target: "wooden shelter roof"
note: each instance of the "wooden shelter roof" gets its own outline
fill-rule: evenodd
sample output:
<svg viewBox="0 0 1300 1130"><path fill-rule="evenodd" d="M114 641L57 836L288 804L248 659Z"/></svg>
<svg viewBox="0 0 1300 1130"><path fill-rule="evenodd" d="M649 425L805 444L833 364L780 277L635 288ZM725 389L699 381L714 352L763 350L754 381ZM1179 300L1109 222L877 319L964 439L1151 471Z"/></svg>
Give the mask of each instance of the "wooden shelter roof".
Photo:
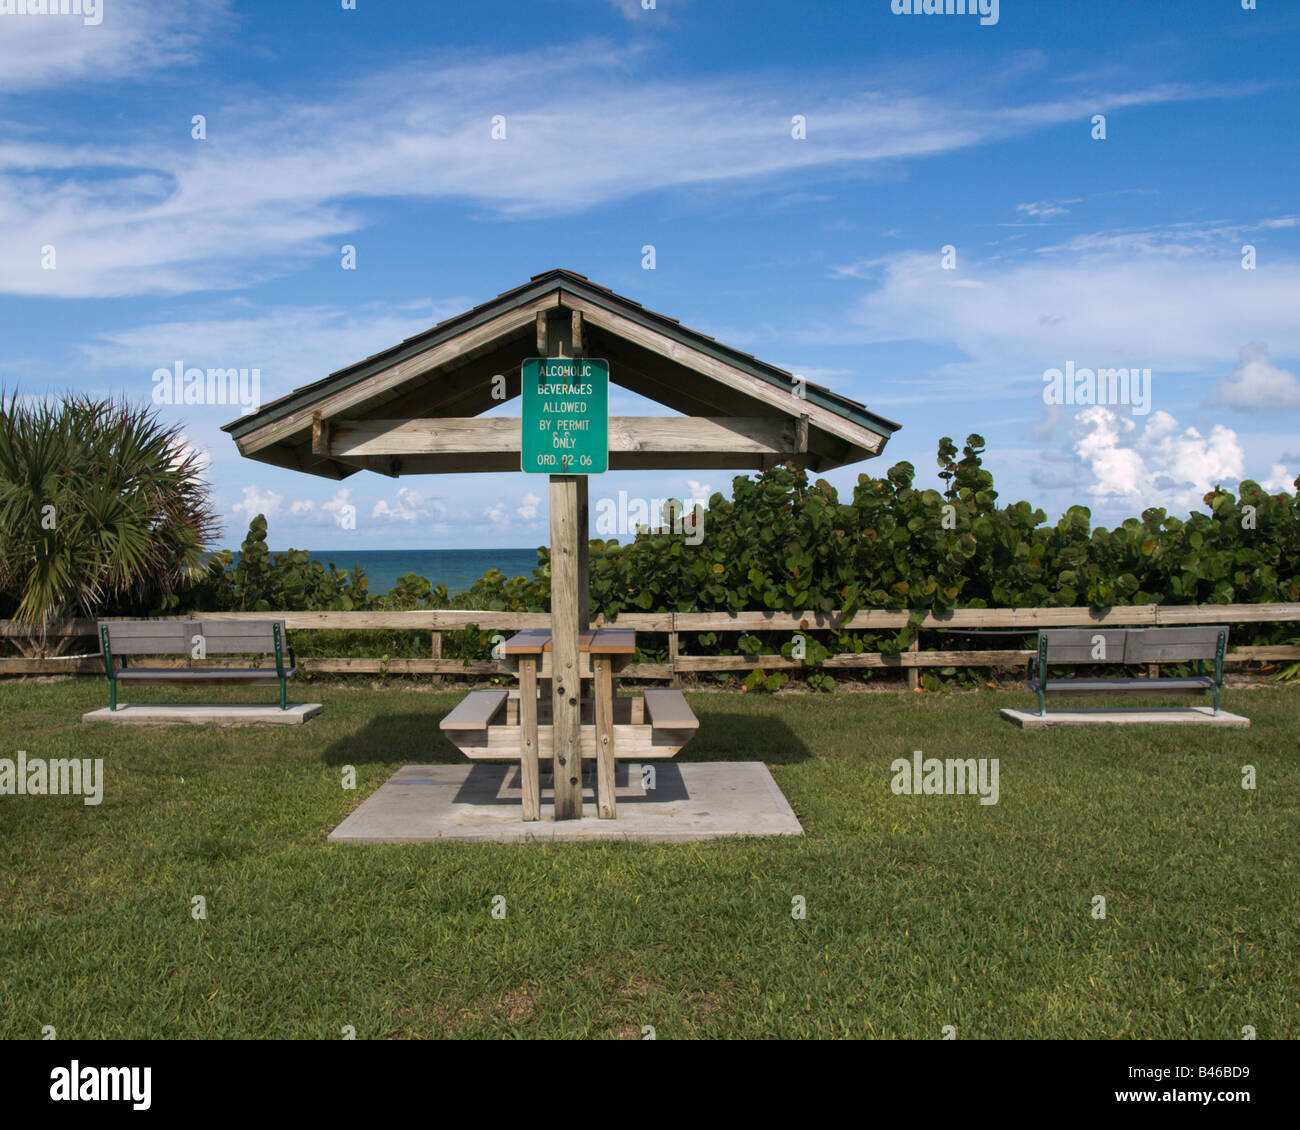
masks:
<svg viewBox="0 0 1300 1130"><path fill-rule="evenodd" d="M817 384L797 382L795 375L725 345L568 270L554 269L405 341L296 390L225 426L246 457L336 480L368 468L388 475L519 470L519 418L481 415L520 393L521 363L532 356L579 355L609 359L611 381L686 416L610 418L610 469L707 468L759 469L792 459L819 471L878 455L898 425Z"/></svg>

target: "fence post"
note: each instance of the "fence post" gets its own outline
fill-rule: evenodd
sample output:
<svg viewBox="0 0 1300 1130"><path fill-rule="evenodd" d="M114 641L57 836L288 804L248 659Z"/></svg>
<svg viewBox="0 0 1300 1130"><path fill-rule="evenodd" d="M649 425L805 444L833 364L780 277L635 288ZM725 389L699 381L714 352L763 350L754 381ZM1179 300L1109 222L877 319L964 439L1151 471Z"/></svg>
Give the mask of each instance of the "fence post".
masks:
<svg viewBox="0 0 1300 1130"><path fill-rule="evenodd" d="M431 632L431 659L442 659L442 633L439 629ZM431 678L432 685L439 685L442 680L441 675L435 673Z"/></svg>
<svg viewBox="0 0 1300 1130"><path fill-rule="evenodd" d="M907 667L907 680L909 691L915 691L919 689L919 667L912 665ZM919 629L916 629L913 634L912 640L907 651L914 655L919 652Z"/></svg>
<svg viewBox="0 0 1300 1130"><path fill-rule="evenodd" d="M676 613L672 613L672 629L668 634L668 649L670 673L670 677L673 684L677 686L678 680L677 664L679 653L679 636L676 630Z"/></svg>

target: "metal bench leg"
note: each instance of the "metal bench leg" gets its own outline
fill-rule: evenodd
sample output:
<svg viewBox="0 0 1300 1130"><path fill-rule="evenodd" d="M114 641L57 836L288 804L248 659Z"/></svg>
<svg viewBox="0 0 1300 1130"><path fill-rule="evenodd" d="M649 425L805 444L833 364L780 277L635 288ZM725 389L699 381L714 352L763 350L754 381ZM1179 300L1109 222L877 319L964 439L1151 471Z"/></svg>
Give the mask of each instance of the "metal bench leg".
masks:
<svg viewBox="0 0 1300 1130"><path fill-rule="evenodd" d="M117 703L116 680L110 677L109 681L110 685L110 711L115 712L117 708Z"/></svg>
<svg viewBox="0 0 1300 1130"><path fill-rule="evenodd" d="M1214 713L1216 716L1220 714L1220 687L1216 684L1212 689Z"/></svg>

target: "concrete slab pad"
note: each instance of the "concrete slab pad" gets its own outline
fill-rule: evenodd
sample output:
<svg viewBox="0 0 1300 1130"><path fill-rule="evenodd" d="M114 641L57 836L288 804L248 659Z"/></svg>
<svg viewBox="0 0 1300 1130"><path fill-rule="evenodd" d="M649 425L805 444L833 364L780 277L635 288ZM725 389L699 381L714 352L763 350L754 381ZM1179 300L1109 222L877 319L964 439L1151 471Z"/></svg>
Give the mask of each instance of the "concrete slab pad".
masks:
<svg viewBox="0 0 1300 1130"><path fill-rule="evenodd" d="M646 789L640 764L621 762L616 769L616 819L597 818L593 773L584 774L584 816L579 820L555 822L553 818L553 792L550 774L542 774L542 820L524 823L521 818L519 766L482 763L470 765L415 765L402 767L328 836L332 843L388 843L438 841L505 842L618 840L648 842L683 842L742 836L802 835L804 831L764 763L653 763L653 788Z"/></svg>
<svg viewBox="0 0 1300 1130"><path fill-rule="evenodd" d="M239 725L301 725L324 710L320 703L291 704L284 710L269 704L210 704L126 704L113 711L106 707L83 714L82 722L103 722L146 725L177 723Z"/></svg>
<svg viewBox="0 0 1300 1130"><path fill-rule="evenodd" d="M1222 711L1216 716L1211 707L1186 707L1178 708L1089 709L1066 711L1049 711L1044 718L1033 710L1001 709L1001 717L1027 730L1040 730L1055 726L1157 724L1165 725L1188 724L1227 728L1250 728L1249 718Z"/></svg>

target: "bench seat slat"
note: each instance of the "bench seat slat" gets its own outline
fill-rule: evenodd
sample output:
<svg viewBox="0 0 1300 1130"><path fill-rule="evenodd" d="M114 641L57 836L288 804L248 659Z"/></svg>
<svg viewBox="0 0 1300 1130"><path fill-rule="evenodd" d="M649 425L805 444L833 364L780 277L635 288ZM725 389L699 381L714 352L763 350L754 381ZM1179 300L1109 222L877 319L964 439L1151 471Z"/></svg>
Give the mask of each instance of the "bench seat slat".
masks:
<svg viewBox="0 0 1300 1130"><path fill-rule="evenodd" d="M508 696L507 690L473 690L449 713L441 720L440 729L457 731L470 730L486 730L494 717L505 706Z"/></svg>
<svg viewBox="0 0 1300 1130"><path fill-rule="evenodd" d="M211 682L261 682L278 683L279 678L275 668L149 668L127 667L115 673L118 682L181 682L188 683ZM296 667L285 668L285 678L296 675Z"/></svg>
<svg viewBox="0 0 1300 1130"><path fill-rule="evenodd" d="M699 723L681 691L674 688L649 688L644 693L645 713L653 728L672 730L698 729Z"/></svg>
<svg viewBox="0 0 1300 1130"><path fill-rule="evenodd" d="M1036 679L1026 681L1026 686L1036 693L1041 687L1046 692L1069 693L1168 693L1178 691L1207 690L1213 688L1215 682L1212 676L1191 676L1163 678L1049 679L1043 684Z"/></svg>

